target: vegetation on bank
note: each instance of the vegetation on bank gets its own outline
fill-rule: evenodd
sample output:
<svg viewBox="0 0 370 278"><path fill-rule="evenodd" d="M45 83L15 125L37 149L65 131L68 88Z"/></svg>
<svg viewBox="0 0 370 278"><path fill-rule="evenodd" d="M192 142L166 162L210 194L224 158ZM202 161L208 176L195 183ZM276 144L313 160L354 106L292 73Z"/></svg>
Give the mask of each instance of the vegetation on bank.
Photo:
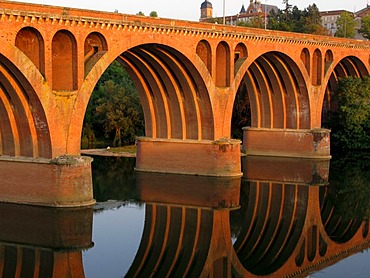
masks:
<svg viewBox="0 0 370 278"><path fill-rule="evenodd" d="M332 95L331 98L331 107L327 121L323 124L331 130L331 143L334 148L345 150L370 150L370 77L369 76L362 78L356 78L350 77L339 79L338 87Z"/></svg>
<svg viewBox="0 0 370 278"><path fill-rule="evenodd" d="M82 142L84 148L91 148L99 144L107 146L117 147L134 144L136 136L144 135L144 118L142 108L137 90L132 80L128 74L118 62L114 62L108 68L102 76L95 88L93 92L89 103L87 109L84 121Z"/></svg>

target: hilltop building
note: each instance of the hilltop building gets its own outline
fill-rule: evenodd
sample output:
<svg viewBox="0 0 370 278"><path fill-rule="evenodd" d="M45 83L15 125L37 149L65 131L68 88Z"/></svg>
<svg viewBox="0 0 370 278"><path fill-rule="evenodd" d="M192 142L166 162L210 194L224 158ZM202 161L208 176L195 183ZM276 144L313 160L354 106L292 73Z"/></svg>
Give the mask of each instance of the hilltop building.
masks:
<svg viewBox="0 0 370 278"><path fill-rule="evenodd" d="M257 17L264 19L266 24L268 19L267 15L273 10L278 13L278 7L273 5L263 4L261 0L251 0L247 8L243 4L238 14L225 16L225 24L230 25L236 25L240 22L249 22ZM352 14L355 19L356 23L356 32L355 39L364 39L361 33L357 32L361 27L361 21L363 17L370 14L370 5L368 5L364 8L354 13L344 10L333 10L320 12L323 27L328 30L333 37L337 31L337 20L342 13L345 12ZM213 8L212 4L209 0L205 0L201 5L201 12L200 21L206 22L210 22L223 23L223 17L213 17Z"/></svg>
<svg viewBox="0 0 370 278"><path fill-rule="evenodd" d="M267 21L267 16L270 12L272 10L278 11L278 7L273 5L262 4L260 0L258 1L251 0L247 8L243 4L239 13L232 15L225 16L225 23L228 25L237 25L238 22L241 21L247 22L257 17L263 18ZM201 5L201 14L200 21L211 22L217 22L221 23L223 21L223 17L213 17L212 10L212 4L207 0L205 0Z"/></svg>
<svg viewBox="0 0 370 278"><path fill-rule="evenodd" d="M213 16L213 7L211 3L207 0L205 0L201 5L201 14L200 21L203 21L208 18L212 18Z"/></svg>

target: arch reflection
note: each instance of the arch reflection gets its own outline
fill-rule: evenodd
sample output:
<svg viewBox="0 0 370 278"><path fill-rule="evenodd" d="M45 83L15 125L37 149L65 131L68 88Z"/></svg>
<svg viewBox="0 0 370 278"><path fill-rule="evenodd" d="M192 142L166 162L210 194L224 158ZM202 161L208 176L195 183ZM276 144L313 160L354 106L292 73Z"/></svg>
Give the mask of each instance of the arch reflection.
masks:
<svg viewBox="0 0 370 278"><path fill-rule="evenodd" d="M92 247L92 221L93 211L92 207L81 209L57 209L0 203L0 277L84 277L84 272L82 260L82 251Z"/></svg>
<svg viewBox="0 0 370 278"><path fill-rule="evenodd" d="M278 277L305 276L360 251L370 247L370 235L364 232L369 230L369 222L364 218L353 218L336 226L342 240L335 239L328 231L328 218L325 211L332 211L328 201L329 195L324 193L332 190L328 182L329 174L329 160L315 160L251 157L245 157L243 161L243 179L225 179L144 173L137 173L137 186L139 198L146 203L145 225L141 243L135 259L126 277L168 276L229 277L271 276Z"/></svg>

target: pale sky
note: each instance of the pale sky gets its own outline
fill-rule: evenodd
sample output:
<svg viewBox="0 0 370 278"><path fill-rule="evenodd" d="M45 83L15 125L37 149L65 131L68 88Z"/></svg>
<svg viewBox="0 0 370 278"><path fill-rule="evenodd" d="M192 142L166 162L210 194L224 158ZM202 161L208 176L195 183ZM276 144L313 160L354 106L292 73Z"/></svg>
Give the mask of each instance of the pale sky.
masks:
<svg viewBox="0 0 370 278"><path fill-rule="evenodd" d="M200 16L200 5L204 0L128 0L21 0L20 2L54 5L56 6L71 7L112 12L116 10L121 13L131 14L135 14L141 11L147 16L152 11L156 11L160 17L198 21ZM298 6L298 8L302 10L315 2L320 11L335 10L340 10L357 11L365 8L370 1L364 0L290 0L289 3L294 6ZM234 15L238 13L242 5L248 6L249 0L209 0L213 5L213 15L216 17L223 17L223 3L225 2L225 15ZM262 3L278 6L281 10L284 7L283 0L262 0Z"/></svg>

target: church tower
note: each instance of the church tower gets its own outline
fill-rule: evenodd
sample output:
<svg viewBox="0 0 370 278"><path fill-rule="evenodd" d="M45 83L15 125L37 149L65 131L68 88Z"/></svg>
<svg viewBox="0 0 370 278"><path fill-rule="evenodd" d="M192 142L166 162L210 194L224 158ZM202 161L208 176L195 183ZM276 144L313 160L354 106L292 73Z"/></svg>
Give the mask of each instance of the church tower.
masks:
<svg viewBox="0 0 370 278"><path fill-rule="evenodd" d="M201 15L200 19L201 21L204 20L208 18L212 18L213 16L213 8L211 3L207 0L205 0L201 5Z"/></svg>

